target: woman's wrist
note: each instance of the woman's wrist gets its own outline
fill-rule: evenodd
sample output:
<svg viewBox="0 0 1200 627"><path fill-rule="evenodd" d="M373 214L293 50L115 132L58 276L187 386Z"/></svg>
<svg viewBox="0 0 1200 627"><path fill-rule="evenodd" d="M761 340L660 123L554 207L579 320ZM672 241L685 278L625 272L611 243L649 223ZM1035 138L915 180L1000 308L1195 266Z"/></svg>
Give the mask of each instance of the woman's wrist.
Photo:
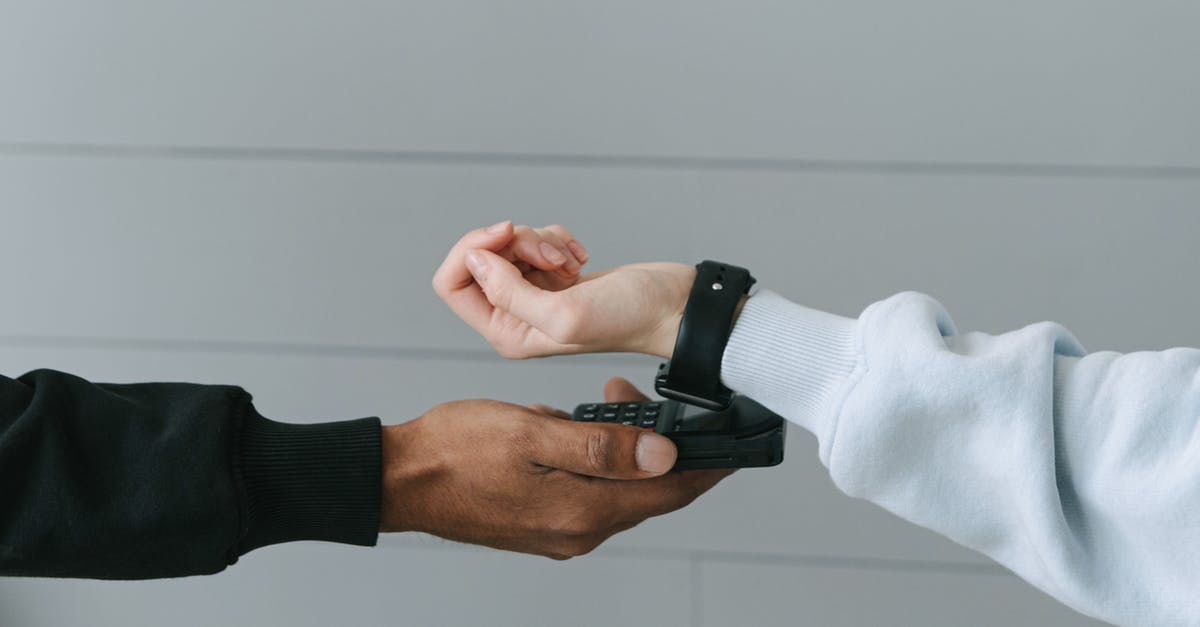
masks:
<svg viewBox="0 0 1200 627"><path fill-rule="evenodd" d="M661 298L659 322L651 329L642 346L636 351L670 360L673 353L681 322L696 275L696 268L682 264L669 264L659 280L663 286L671 286L663 291L668 295Z"/></svg>
<svg viewBox="0 0 1200 627"><path fill-rule="evenodd" d="M668 314L653 332L645 348L637 351L656 356L668 360L672 358L686 302L686 297L677 307L673 307ZM743 295L739 301L730 322L730 329L735 324L750 295Z"/></svg>
<svg viewBox="0 0 1200 627"><path fill-rule="evenodd" d="M679 311L670 313L654 331L648 347L641 352L670 360L673 353L682 317L682 306Z"/></svg>

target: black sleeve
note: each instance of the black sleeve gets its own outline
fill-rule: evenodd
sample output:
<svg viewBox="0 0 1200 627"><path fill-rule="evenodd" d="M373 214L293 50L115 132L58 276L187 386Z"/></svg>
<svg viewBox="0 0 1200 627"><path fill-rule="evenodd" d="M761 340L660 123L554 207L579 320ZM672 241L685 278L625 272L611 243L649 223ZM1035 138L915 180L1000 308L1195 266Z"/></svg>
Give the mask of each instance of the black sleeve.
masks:
<svg viewBox="0 0 1200 627"><path fill-rule="evenodd" d="M61 372L40 369L15 380L0 376L0 575L137 579L216 573L255 547L296 540L321 540L373 546L380 523L381 471L380 423L377 418L303 425L274 422L257 414L247 393L238 387L169 383L95 384Z"/></svg>

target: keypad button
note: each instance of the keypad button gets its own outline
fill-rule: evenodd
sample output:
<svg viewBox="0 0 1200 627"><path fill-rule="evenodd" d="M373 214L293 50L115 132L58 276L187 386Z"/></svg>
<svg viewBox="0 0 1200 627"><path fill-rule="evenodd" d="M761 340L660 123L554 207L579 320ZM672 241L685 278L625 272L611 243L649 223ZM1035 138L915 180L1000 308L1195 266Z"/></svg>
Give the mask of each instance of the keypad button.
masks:
<svg viewBox="0 0 1200 627"><path fill-rule="evenodd" d="M633 425L636 421L631 419L626 419L621 421L622 426L623 425Z"/></svg>
<svg viewBox="0 0 1200 627"><path fill-rule="evenodd" d="M597 412L599 408L598 404L587 404L582 407L583 411L588 412L593 412L591 413Z"/></svg>
<svg viewBox="0 0 1200 627"><path fill-rule="evenodd" d="M607 411L616 411L620 408L619 404L612 403L604 405L604 409Z"/></svg>
<svg viewBox="0 0 1200 627"><path fill-rule="evenodd" d="M640 405L636 404L628 404L623 408L627 411L632 411L636 412L640 409Z"/></svg>
<svg viewBox="0 0 1200 627"><path fill-rule="evenodd" d="M589 412L581 414L580 420L585 421L593 421L597 418L597 414Z"/></svg>
<svg viewBox="0 0 1200 627"><path fill-rule="evenodd" d="M658 420L651 418L644 418L639 422L640 426L647 427L654 427Z"/></svg>
<svg viewBox="0 0 1200 627"><path fill-rule="evenodd" d="M607 411L602 414L603 419L606 421L613 421L618 417L616 412Z"/></svg>
<svg viewBox="0 0 1200 627"><path fill-rule="evenodd" d="M659 412L655 410L646 410L643 414L644 416L649 417L657 417L659 414Z"/></svg>

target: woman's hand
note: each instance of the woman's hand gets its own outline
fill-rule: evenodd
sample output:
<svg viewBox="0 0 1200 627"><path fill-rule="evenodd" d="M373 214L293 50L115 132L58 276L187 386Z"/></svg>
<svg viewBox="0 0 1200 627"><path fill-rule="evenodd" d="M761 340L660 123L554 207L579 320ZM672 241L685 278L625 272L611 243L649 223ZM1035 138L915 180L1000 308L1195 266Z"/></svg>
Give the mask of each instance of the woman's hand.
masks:
<svg viewBox="0 0 1200 627"><path fill-rule="evenodd" d="M582 352L640 352L670 359L681 317L696 273L692 267L674 263L641 263L581 276L579 272L588 257L586 249L565 228L556 225L539 229L502 223L466 234L452 249L432 280L435 290L454 312L485 338L503 356L516 359Z"/></svg>

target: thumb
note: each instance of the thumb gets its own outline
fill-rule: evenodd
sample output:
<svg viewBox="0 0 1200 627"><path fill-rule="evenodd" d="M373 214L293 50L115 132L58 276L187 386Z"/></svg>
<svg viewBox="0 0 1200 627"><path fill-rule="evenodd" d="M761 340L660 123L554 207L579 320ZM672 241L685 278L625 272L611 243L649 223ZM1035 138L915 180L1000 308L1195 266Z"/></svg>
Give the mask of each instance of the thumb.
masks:
<svg viewBox="0 0 1200 627"><path fill-rule="evenodd" d="M677 455L674 443L662 435L625 425L575 422L563 420L546 419L534 443L533 461L541 465L587 476L611 479L642 479L662 475L673 467Z"/></svg>
<svg viewBox="0 0 1200 627"><path fill-rule="evenodd" d="M606 402L611 403L634 402L640 402L649 400L647 396L641 392L630 382L626 379L618 377L613 377L607 381L604 387L604 397Z"/></svg>
<svg viewBox="0 0 1200 627"><path fill-rule="evenodd" d="M466 264L472 276L482 289L489 302L495 307L507 312L539 329L546 329L554 322L556 295L532 284L525 278L517 267L507 260L488 250L478 249L467 252Z"/></svg>

